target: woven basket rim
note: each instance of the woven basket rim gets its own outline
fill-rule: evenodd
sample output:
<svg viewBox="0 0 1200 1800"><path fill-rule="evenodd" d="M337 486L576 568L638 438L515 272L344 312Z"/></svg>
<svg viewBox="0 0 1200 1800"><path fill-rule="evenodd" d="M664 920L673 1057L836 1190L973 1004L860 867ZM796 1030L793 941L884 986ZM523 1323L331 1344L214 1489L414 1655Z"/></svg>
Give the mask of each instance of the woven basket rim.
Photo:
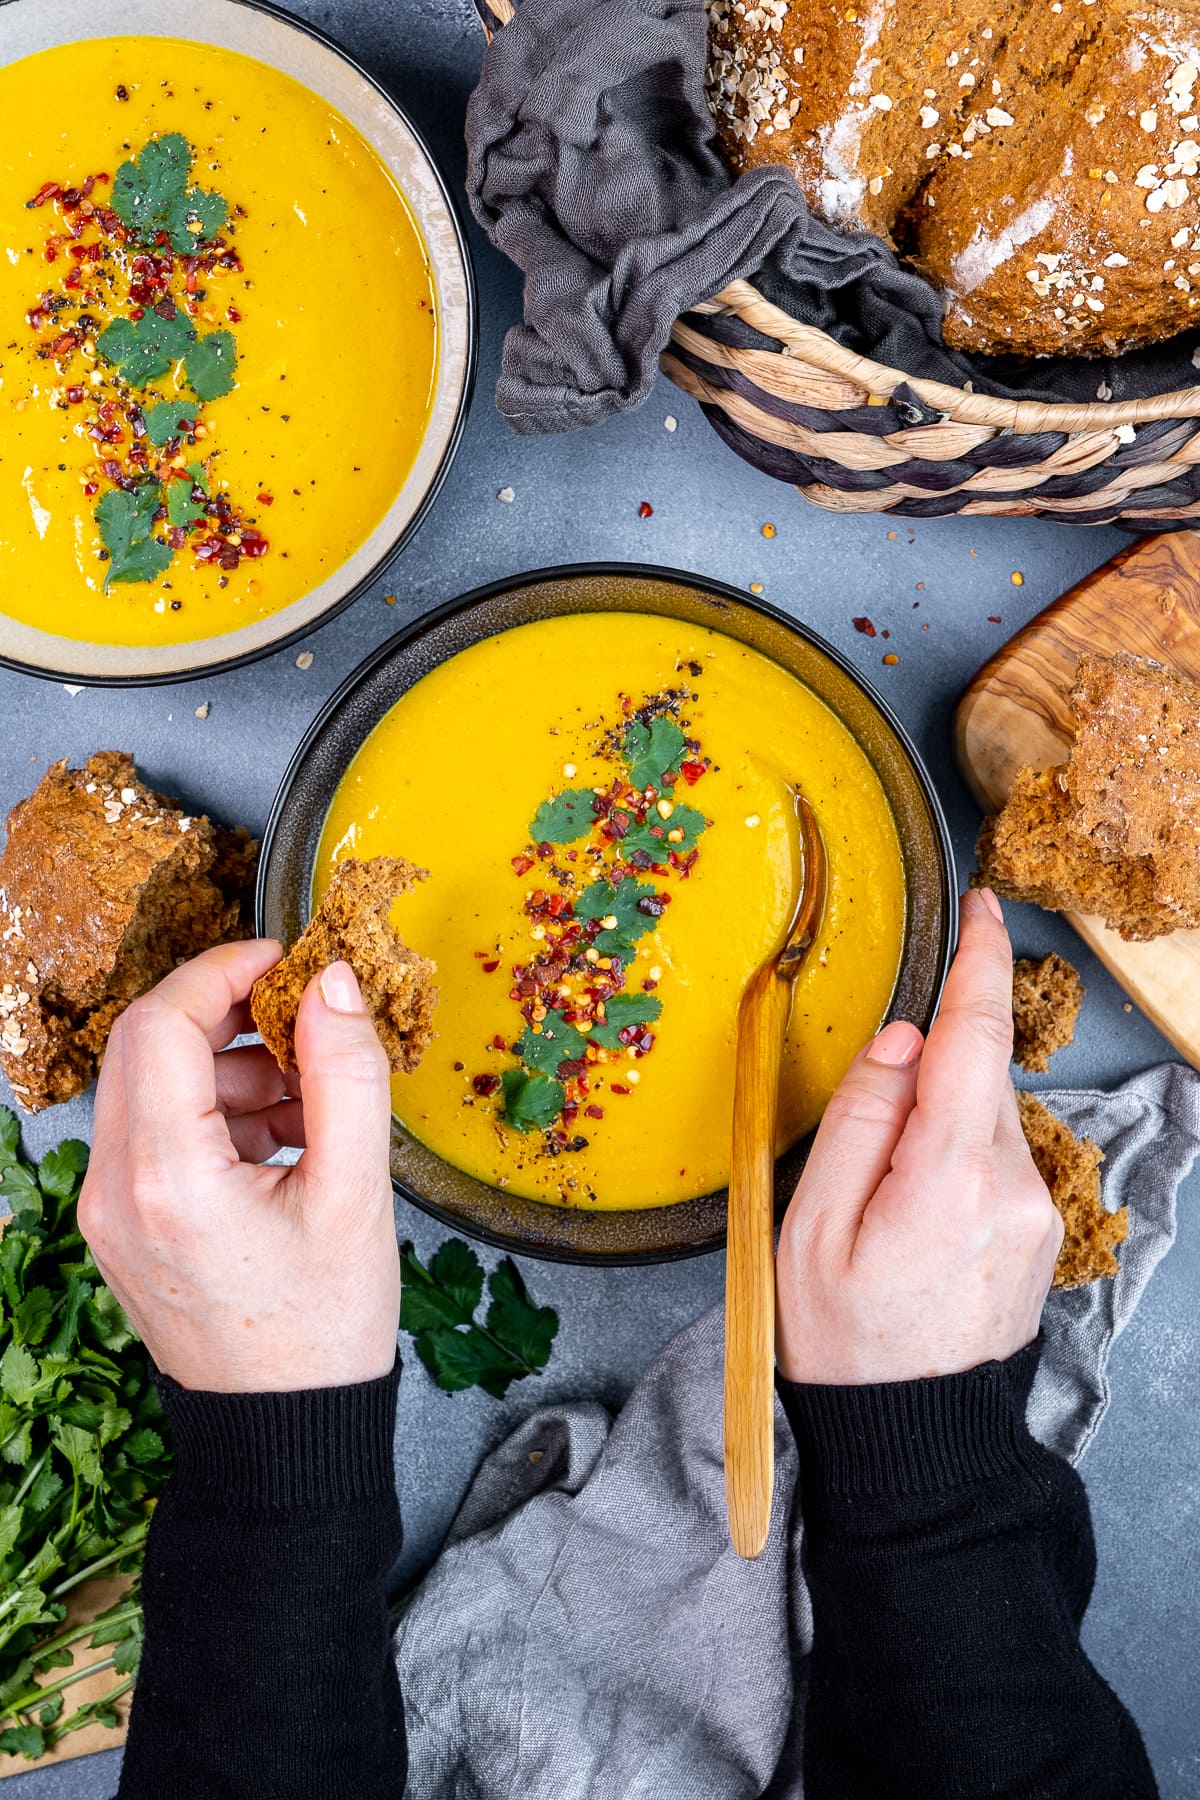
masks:
<svg viewBox="0 0 1200 1800"><path fill-rule="evenodd" d="M925 402L960 422L989 426L1024 434L1052 431L1072 432L1200 415L1200 385L1156 396L1118 402L1049 402L1011 399L981 394L893 369L844 347L819 328L803 324L763 296L751 283L740 279L690 310L701 313L734 312L764 335L777 338L808 365L857 384L869 394L887 398L903 383Z"/></svg>

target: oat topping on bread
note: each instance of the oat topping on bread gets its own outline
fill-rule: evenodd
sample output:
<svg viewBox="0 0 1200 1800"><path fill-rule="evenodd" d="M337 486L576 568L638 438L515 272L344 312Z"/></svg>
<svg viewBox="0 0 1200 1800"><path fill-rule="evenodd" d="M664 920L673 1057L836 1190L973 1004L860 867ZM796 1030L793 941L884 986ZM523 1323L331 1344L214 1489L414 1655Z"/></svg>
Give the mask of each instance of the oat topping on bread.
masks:
<svg viewBox="0 0 1200 1800"><path fill-rule="evenodd" d="M112 1025L127 1005L181 961L217 943L246 933L256 845L242 829L230 830L183 810L142 783L128 754L101 751L76 770L63 761L48 769L34 793L11 810L0 866L0 1064L18 1101L31 1113L82 1092L97 1071Z"/></svg>
<svg viewBox="0 0 1200 1800"><path fill-rule="evenodd" d="M1021 769L999 814L985 822L978 844L979 877L1002 895L1047 907L1097 915L1128 940L1150 939L1178 929L1200 927L1200 688L1152 661L1122 654L1109 659L1081 656L1071 699L1076 735L1068 762L1054 769Z"/></svg>
<svg viewBox="0 0 1200 1800"><path fill-rule="evenodd" d="M969 351L1108 355L1171 336L1195 323L1200 280L1200 0L883 0L833 6L826 0L710 0L710 101L727 155L738 169L774 163L790 164L812 208L831 223L879 232L916 263L945 296L945 341Z"/></svg>
<svg viewBox="0 0 1200 1800"><path fill-rule="evenodd" d="M437 966L408 947L390 920L394 901L427 874L403 857L378 856L367 860L347 859L339 862L317 912L285 957L253 986L250 1006L257 1028L284 1072L296 1065L295 1024L300 1002L310 981L333 961L346 960L352 967L394 1074L415 1070L433 1038L432 1020L437 994L433 982Z"/></svg>

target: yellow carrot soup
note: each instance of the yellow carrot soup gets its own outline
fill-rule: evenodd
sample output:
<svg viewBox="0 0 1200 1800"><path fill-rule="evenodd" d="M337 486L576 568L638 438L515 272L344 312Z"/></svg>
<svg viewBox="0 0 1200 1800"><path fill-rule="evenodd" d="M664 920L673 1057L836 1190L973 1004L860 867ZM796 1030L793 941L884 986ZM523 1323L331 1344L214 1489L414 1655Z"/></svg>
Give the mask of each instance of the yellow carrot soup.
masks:
<svg viewBox="0 0 1200 1800"><path fill-rule="evenodd" d="M126 645L169 645L224 633L289 605L342 565L385 515L414 463L429 420L437 357L436 299L426 249L404 198L380 160L339 112L288 76L239 54L192 42L135 37L92 40L38 53L0 71L0 506L0 609L21 622L79 640Z"/></svg>
<svg viewBox="0 0 1200 1800"><path fill-rule="evenodd" d="M792 914L800 872L793 789L810 799L828 849L829 892L818 940L798 980L784 1067L779 1149L812 1128L849 1061L884 1019L897 975L904 929L905 883L897 830L877 775L860 746L827 706L782 668L725 635L644 614L567 616L511 630L455 655L405 693L361 747L331 800L313 882L319 899L339 858L401 853L429 870L429 878L398 903L393 916L406 941L438 963L437 1038L417 1071L394 1078L394 1111L405 1127L446 1160L485 1181L538 1200L606 1208L639 1208L681 1201L721 1188L728 1180L737 1003L751 972L777 946Z"/></svg>

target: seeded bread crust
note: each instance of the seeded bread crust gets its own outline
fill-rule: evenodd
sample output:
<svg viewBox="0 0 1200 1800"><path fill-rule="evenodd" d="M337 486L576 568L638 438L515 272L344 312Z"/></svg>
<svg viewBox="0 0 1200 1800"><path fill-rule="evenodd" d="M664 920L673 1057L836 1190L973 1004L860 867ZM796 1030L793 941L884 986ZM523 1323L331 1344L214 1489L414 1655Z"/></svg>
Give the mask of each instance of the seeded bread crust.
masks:
<svg viewBox="0 0 1200 1800"><path fill-rule="evenodd" d="M1007 898L1098 916L1129 941L1146 940L1180 929L1200 928L1200 688L1149 660L1123 655L1111 658L1081 657L1071 700L1076 738L1067 764L1045 771L1020 770L1001 813L985 822L977 847L979 871L974 884L986 883Z"/></svg>
<svg viewBox="0 0 1200 1800"><path fill-rule="evenodd" d="M738 170L769 164L789 164L814 211L832 223L877 232L910 257L944 295L946 343L987 353L1109 355L1171 336L1195 324L1200 282L1200 0L993 0L855 0L710 0L709 98L727 156Z"/></svg>
<svg viewBox="0 0 1200 1800"><path fill-rule="evenodd" d="M97 1071L113 1024L121 1011L177 964L221 941L247 935L256 844L243 829L226 830L203 816L189 815L142 783L128 754L101 751L77 771L62 761L49 769L32 795L11 810L0 866L0 1064L19 1103L31 1113L82 1093Z"/></svg>
<svg viewBox="0 0 1200 1800"><path fill-rule="evenodd" d="M1109 1212L1102 1203L1099 1165L1104 1159L1098 1145L1089 1138L1078 1138L1033 1095L1018 1091L1017 1100L1022 1128L1035 1163L1064 1222L1064 1240L1057 1259L1052 1284L1054 1288L1075 1288L1097 1279L1114 1277L1120 1268L1114 1250L1128 1235L1128 1209Z"/></svg>
<svg viewBox="0 0 1200 1800"><path fill-rule="evenodd" d="M393 903L428 873L402 858L381 856L365 861L350 858L339 863L315 916L281 962L253 985L251 999L252 1016L261 1036L284 1072L296 1065L294 1031L299 1004L310 981L336 960L346 960L353 968L393 1074L415 1070L433 1038L432 1020L437 998L435 964L407 947L389 919Z"/></svg>
<svg viewBox="0 0 1200 1800"><path fill-rule="evenodd" d="M1047 1072L1050 1058L1056 1050L1071 1045L1084 992L1083 984L1073 966L1054 952L1037 961L1019 958L1014 965L1013 998L1014 1028L1014 1060L1025 1072Z"/></svg>

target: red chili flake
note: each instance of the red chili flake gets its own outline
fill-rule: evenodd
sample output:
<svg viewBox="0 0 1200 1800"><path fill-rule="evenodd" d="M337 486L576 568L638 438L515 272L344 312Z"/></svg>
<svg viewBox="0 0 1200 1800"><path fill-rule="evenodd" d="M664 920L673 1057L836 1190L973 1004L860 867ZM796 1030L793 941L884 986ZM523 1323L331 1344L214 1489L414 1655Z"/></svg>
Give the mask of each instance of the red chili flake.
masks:
<svg viewBox="0 0 1200 1800"><path fill-rule="evenodd" d="M855 630L870 638L874 638L876 634L876 628L868 616L852 617L851 622Z"/></svg>
<svg viewBox="0 0 1200 1800"><path fill-rule="evenodd" d="M642 501L638 508L638 517L642 519L647 519L653 516L653 508L648 501Z"/></svg>
<svg viewBox="0 0 1200 1800"><path fill-rule="evenodd" d="M70 404L76 404L81 403L84 397L84 391L82 387L77 385L71 385L66 388L65 393L65 397Z"/></svg>
<svg viewBox="0 0 1200 1800"><path fill-rule="evenodd" d="M472 1077L472 1085L476 1094L482 1097L486 1097L494 1093L499 1089L501 1084L499 1076L492 1074L480 1074Z"/></svg>
<svg viewBox="0 0 1200 1800"><path fill-rule="evenodd" d="M138 304L131 308L129 316L134 321L140 321L144 316L144 308Z"/></svg>
<svg viewBox="0 0 1200 1800"><path fill-rule="evenodd" d="M499 1034L495 1034L491 1041L491 1047L496 1050L503 1051L507 1049L507 1043L504 1037Z"/></svg>
<svg viewBox="0 0 1200 1800"><path fill-rule="evenodd" d="M52 263L57 260L58 252L58 240L53 237L48 239L43 252L46 263Z"/></svg>
<svg viewBox="0 0 1200 1800"><path fill-rule="evenodd" d="M614 1083L610 1085L610 1090L613 1094L625 1097L629 1096L632 1090L626 1086Z"/></svg>
<svg viewBox="0 0 1200 1800"><path fill-rule="evenodd" d="M494 959L483 962L482 966L483 972L490 974L498 970L500 964L498 959Z"/></svg>
<svg viewBox="0 0 1200 1800"><path fill-rule="evenodd" d="M256 498L258 502L264 505L269 506L273 505L273 496L265 491L257 494Z"/></svg>
<svg viewBox="0 0 1200 1800"><path fill-rule="evenodd" d="M1003 621L1000 615L988 615L988 622L999 624Z"/></svg>
<svg viewBox="0 0 1200 1800"><path fill-rule="evenodd" d="M708 764L702 761L684 761L680 766L680 773L688 786L694 786L706 772Z"/></svg>
<svg viewBox="0 0 1200 1800"><path fill-rule="evenodd" d="M251 531L243 531L241 535L241 553L248 558L257 558L265 555L269 548L269 542L259 534Z"/></svg>
<svg viewBox="0 0 1200 1800"><path fill-rule="evenodd" d="M599 1120L604 1118L604 1112L603 1108L593 1103L588 1105L584 1110L587 1117Z"/></svg>
<svg viewBox="0 0 1200 1800"><path fill-rule="evenodd" d="M98 492L98 484L93 482L84 483L83 490L84 497L91 498Z"/></svg>
<svg viewBox="0 0 1200 1800"><path fill-rule="evenodd" d="M534 866L534 859L526 855L522 854L512 857L511 864L515 873L519 876L523 875Z"/></svg>
<svg viewBox="0 0 1200 1800"><path fill-rule="evenodd" d="M242 316L235 306L231 305L226 308L226 316L229 322L235 324L241 322Z"/></svg>
<svg viewBox="0 0 1200 1800"><path fill-rule="evenodd" d="M39 208L48 200L57 198L62 192L61 184L48 180L26 204L27 208Z"/></svg>

